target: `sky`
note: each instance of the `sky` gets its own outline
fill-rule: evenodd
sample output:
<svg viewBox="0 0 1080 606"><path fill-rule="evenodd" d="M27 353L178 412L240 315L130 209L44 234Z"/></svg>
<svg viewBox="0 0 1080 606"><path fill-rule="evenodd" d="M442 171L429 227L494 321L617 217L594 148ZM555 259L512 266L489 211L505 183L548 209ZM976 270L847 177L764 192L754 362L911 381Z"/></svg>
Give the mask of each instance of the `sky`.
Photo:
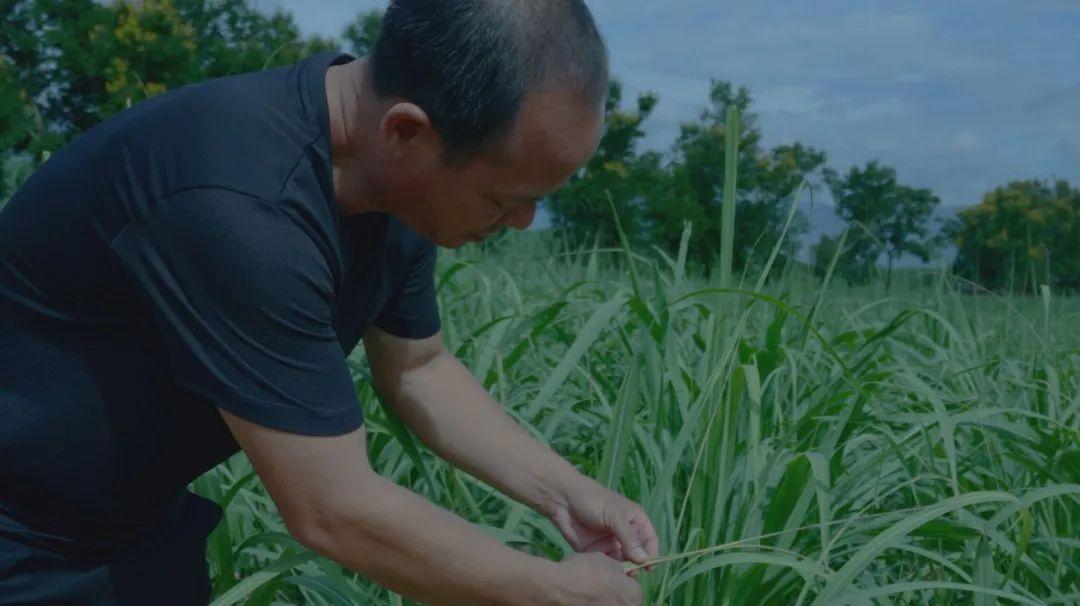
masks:
<svg viewBox="0 0 1080 606"><path fill-rule="evenodd" d="M932 189L948 207L977 204L984 193L1017 178L1063 178L1080 185L1080 0L795 1L647 0L587 0L609 45L614 75L624 84L624 102L629 108L640 91L656 91L661 101L645 124L647 149L669 150L683 121L694 119L705 105L710 79L724 79L749 88L765 146L798 141L826 152L830 166L841 172L875 159L896 169L901 184ZM385 7L385 2L369 0L253 0L263 10L281 8L292 12L303 33L338 36L345 24L361 11Z"/></svg>

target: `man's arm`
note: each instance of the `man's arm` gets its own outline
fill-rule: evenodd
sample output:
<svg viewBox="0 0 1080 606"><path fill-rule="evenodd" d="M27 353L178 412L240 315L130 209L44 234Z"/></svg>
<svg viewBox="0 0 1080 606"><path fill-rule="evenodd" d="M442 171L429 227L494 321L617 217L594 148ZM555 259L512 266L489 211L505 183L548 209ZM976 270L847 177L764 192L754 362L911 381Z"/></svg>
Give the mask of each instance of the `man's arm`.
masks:
<svg viewBox="0 0 1080 606"><path fill-rule="evenodd" d="M552 594L562 583L556 563L508 548L460 518L372 471L368 461L364 428L336 437L313 437L288 433L253 424L220 408L221 415L251 461L282 515L288 529L303 545L407 597L427 604L452 606L542 604L564 603Z"/></svg>
<svg viewBox="0 0 1080 606"><path fill-rule="evenodd" d="M363 339L377 394L422 441L441 457L497 488L505 494L550 517L554 507L566 501L566 494L588 479L547 445L535 439L515 422L475 379L466 367L444 347L441 333L427 339L415 340L398 338L373 326L365 334Z"/></svg>

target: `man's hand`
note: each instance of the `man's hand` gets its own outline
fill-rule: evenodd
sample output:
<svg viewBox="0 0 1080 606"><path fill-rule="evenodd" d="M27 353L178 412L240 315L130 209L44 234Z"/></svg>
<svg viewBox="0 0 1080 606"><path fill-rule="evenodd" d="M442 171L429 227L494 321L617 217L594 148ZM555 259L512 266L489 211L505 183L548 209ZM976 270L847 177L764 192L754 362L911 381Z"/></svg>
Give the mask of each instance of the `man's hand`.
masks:
<svg viewBox="0 0 1080 606"><path fill-rule="evenodd" d="M571 545L579 552L600 552L614 559L623 561L630 560L639 565L658 556L659 542L656 532L646 513L638 504L582 475L572 486L568 486L560 497L545 513ZM653 566L647 566L645 570L651 570Z"/></svg>
<svg viewBox="0 0 1080 606"><path fill-rule="evenodd" d="M582 474L550 448L524 431L473 377L465 366L444 348L440 334L425 340L401 339L373 327L363 336L377 393L418 437L441 457L550 518L576 550L605 553L612 558L641 564L658 554L659 543L655 530L641 507ZM634 547L643 548L643 554L634 554Z"/></svg>

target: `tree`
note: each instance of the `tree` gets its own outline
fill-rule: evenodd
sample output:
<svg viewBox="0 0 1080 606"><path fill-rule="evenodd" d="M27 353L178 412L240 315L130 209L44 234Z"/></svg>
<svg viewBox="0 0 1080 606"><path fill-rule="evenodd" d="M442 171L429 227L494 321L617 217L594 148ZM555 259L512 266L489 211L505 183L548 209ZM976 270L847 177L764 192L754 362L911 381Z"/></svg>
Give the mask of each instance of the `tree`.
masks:
<svg viewBox="0 0 1080 606"><path fill-rule="evenodd" d="M5 74L0 79L0 97L5 100L0 109L0 124L5 125L5 151L12 153L30 153L36 156L43 151L56 149L75 132L96 121L87 100L93 88L81 74L85 72L87 64L98 64L108 52L96 48L102 29L110 19L111 9L91 0L5 0L0 6L0 58ZM13 131L7 125L16 125Z"/></svg>
<svg viewBox="0 0 1080 606"><path fill-rule="evenodd" d="M245 0L172 0L183 22L190 26L197 41L195 59L198 80L292 64L313 53L338 49L335 41L316 36L303 39L292 15L279 9L268 15L255 9Z"/></svg>
<svg viewBox="0 0 1080 606"><path fill-rule="evenodd" d="M0 150L8 150L25 141L31 136L31 124L33 120L30 103L24 88L18 80L18 75L14 66L6 57L0 54Z"/></svg>
<svg viewBox="0 0 1080 606"><path fill-rule="evenodd" d="M755 115L749 111L751 98L747 88L736 89L728 82L712 81L709 104L700 114L699 121L682 124L680 135L674 146L670 185L645 201L651 241L666 247L677 246L684 221L692 222L697 237L691 244L692 257L710 268L720 253L720 220L724 173L726 109L733 105L739 108L741 116L737 201L733 249L735 267L745 267L755 262L762 263L777 243L781 243L781 262L794 257L798 244L798 236L806 230L806 222L800 211L796 211L796 219L785 235L784 228L789 209L790 197L807 177L825 163L824 153L798 143L763 150Z"/></svg>
<svg viewBox="0 0 1080 606"><path fill-rule="evenodd" d="M930 220L940 201L929 189L918 189L898 184L895 170L871 160L864 169L853 167L843 178L830 168L825 171L825 179L836 204L836 213L851 228L845 264L850 280L865 281L871 274L882 255L886 257L886 289L891 286L892 272L895 261L904 254L911 254L926 262L930 257L934 240L931 235Z"/></svg>
<svg viewBox="0 0 1080 606"><path fill-rule="evenodd" d="M631 242L641 242L645 234L641 209L644 198L659 188L664 176L660 155L654 152L638 155L636 148L644 134L640 124L650 115L658 100L654 93L639 94L634 112L619 109L622 98L622 88L618 81L612 80L606 104L606 130L595 154L567 185L550 196L546 201L553 223L573 244L582 245L597 240L603 245L618 245L619 241L611 208L613 203L622 226Z"/></svg>
<svg viewBox="0 0 1080 606"><path fill-rule="evenodd" d="M362 13L344 29L343 37L350 52L357 57L369 55L373 50L381 28L382 18L382 13L376 10Z"/></svg>
<svg viewBox="0 0 1080 606"><path fill-rule="evenodd" d="M836 258L836 265L834 269L834 275L840 275L851 284L852 270L844 265L850 258L841 251L837 254L843 238L830 236L826 234L821 236L819 242L813 245L810 250L811 269L814 275L822 279L827 275L828 269Z"/></svg>
<svg viewBox="0 0 1080 606"><path fill-rule="evenodd" d="M33 169L33 165L29 156L6 154L0 153L0 210L4 207L9 199L23 182L29 177Z"/></svg>
<svg viewBox="0 0 1080 606"><path fill-rule="evenodd" d="M313 52L333 49L336 43L318 37L303 39L291 16L280 11L265 16L241 0L124 0L106 3L89 0L0 0L0 118L3 149L8 153L29 153L38 158L42 152L52 151L95 124L130 105L175 87L209 78L293 63Z"/></svg>
<svg viewBox="0 0 1080 606"><path fill-rule="evenodd" d="M953 269L957 274L993 289L1009 288L1038 293L1038 286L1044 283L1068 291L1080 290L1080 189L1074 189L1064 180L1053 183L1031 180L1012 182L985 195L980 204L964 210L946 225L946 233L955 243L958 249Z"/></svg>

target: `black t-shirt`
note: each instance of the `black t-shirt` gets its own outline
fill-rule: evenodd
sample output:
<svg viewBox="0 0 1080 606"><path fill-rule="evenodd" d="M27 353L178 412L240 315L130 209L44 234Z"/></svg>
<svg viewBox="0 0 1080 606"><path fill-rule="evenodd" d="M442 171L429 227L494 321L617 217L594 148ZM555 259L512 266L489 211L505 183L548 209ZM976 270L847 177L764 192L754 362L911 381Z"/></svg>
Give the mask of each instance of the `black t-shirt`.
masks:
<svg viewBox="0 0 1080 606"><path fill-rule="evenodd" d="M353 57L329 53L314 56L296 65L185 86L134 106L83 134L42 166L0 212L0 530L14 526L113 547L155 525L193 479L239 449L215 407L262 425L305 435L338 435L357 429L364 421L345 359L370 324L404 338L425 338L440 330L433 280L436 247L390 215L370 212L342 217L333 190L325 69Z"/></svg>

